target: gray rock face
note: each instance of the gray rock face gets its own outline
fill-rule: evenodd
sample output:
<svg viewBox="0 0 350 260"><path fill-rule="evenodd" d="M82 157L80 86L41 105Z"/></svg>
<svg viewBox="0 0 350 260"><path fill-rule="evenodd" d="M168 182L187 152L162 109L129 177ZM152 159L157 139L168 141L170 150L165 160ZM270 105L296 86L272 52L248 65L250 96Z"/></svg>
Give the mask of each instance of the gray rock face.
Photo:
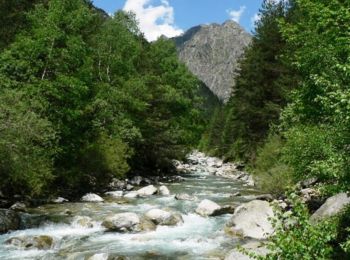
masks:
<svg viewBox="0 0 350 260"><path fill-rule="evenodd" d="M235 211L233 216L227 224L227 226L231 228L232 233L240 235L244 237L248 237L258 239L265 239L274 232L272 225L268 219L274 217L273 208L265 201L255 200L250 202L240 205Z"/></svg>
<svg viewBox="0 0 350 260"><path fill-rule="evenodd" d="M327 199L325 203L312 215L310 220L313 222L317 222L317 221L325 219L325 218L333 216L341 212L344 208L350 204L350 197L345 193L340 193Z"/></svg>
<svg viewBox="0 0 350 260"><path fill-rule="evenodd" d="M201 80L220 100L225 102L229 99L234 82L235 71L238 67L238 60L242 55L245 49L251 41L251 35L246 32L242 27L235 22L230 20L221 25L217 24L202 25L189 29L186 33L181 36L174 38L178 51L180 60L184 62L188 66L189 70Z"/></svg>
<svg viewBox="0 0 350 260"><path fill-rule="evenodd" d="M20 219L18 214L12 210L0 209L0 234L3 233L5 233L11 230L15 230L19 228L20 223Z"/></svg>

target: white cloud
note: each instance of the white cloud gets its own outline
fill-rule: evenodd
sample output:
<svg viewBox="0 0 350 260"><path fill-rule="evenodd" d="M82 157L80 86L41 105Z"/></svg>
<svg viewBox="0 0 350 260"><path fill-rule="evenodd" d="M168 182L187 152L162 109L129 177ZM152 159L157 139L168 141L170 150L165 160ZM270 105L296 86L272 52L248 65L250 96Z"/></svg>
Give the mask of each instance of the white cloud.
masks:
<svg viewBox="0 0 350 260"><path fill-rule="evenodd" d="M232 20L238 23L239 23L240 19L246 8L246 6L242 6L238 9L240 10L227 10L227 12Z"/></svg>
<svg viewBox="0 0 350 260"><path fill-rule="evenodd" d="M261 19L261 15L258 13L257 13L252 17L251 18L251 22L254 27L255 23Z"/></svg>
<svg viewBox="0 0 350 260"><path fill-rule="evenodd" d="M150 4L151 0L127 0L122 10L131 11L135 13L138 20L141 31L144 33L147 40L152 41L156 40L160 36L172 37L180 35L183 31L174 24L174 11L172 6L170 6L168 0L161 0L160 4L156 6L153 6Z"/></svg>

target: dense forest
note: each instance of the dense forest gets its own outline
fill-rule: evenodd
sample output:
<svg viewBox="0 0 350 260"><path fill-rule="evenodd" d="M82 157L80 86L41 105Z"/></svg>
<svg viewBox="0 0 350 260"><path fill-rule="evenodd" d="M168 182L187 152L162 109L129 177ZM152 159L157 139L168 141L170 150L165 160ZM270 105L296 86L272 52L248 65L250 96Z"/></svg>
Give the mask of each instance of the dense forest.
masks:
<svg viewBox="0 0 350 260"><path fill-rule="evenodd" d="M178 61L175 46L171 41L162 38L149 44L139 30L133 14L120 11L110 17L86 0L17 1L1 1L2 19L0 46L0 176L1 180L0 189L3 193L36 196L61 190L72 195L103 187L113 178L135 173L152 174L171 171L171 159L181 158L200 137L202 127L201 100L198 96L199 81Z"/></svg>
<svg viewBox="0 0 350 260"><path fill-rule="evenodd" d="M201 148L214 155L224 157L228 160L244 162L259 182L262 189L278 196L296 190L294 185L310 178L318 181L317 190L325 197L342 192L349 191L350 173L350 87L350 2L339 0L296 0L275 2L266 0L263 5L260 12L261 19L257 22L252 43L241 60L234 93L228 103L223 108L218 108L201 142ZM348 212L341 217L315 227L308 223L307 210L304 204L295 201L295 211L290 218L299 223L299 228L280 227L272 242L273 253L266 258L271 259L339 259L341 252L349 251L349 241L343 244L349 224Z"/></svg>
<svg viewBox="0 0 350 260"><path fill-rule="evenodd" d="M150 43L140 31L134 14L120 11L111 16L96 8L88 0L14 0L0 2L0 192L9 197L15 196L37 198L62 194L72 197L77 197L88 191L101 191L112 179L135 175L152 175L169 173L174 170L173 159L182 159L195 148L228 161L244 164L246 170L252 173L260 189L276 198L290 201L287 212L276 207L275 232L268 241L269 252L265 257L250 255L258 259L348 259L350 252L350 208L346 209L339 215L316 224L308 221L314 205L303 203L297 194L302 182L312 180L321 201L340 192L350 191L350 0L292 0L278 1L264 0L260 12L260 19L256 22L252 42L241 59L230 100L220 107L215 100L211 102L210 109L206 108L202 97L209 95L195 76L178 60L175 44L164 37Z"/></svg>

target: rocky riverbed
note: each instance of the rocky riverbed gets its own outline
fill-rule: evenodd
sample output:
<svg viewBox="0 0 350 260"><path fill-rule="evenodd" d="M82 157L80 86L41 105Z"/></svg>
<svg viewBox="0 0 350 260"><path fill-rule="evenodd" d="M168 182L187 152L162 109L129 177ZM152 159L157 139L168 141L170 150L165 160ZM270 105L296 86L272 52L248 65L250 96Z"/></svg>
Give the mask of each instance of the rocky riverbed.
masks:
<svg viewBox="0 0 350 260"><path fill-rule="evenodd" d="M111 190L102 194L87 194L82 197L80 202L68 202L63 198L58 198L51 203L36 208L14 209L19 213L21 230L7 232L0 236L0 259L152 259L238 259L237 255L244 258L241 254L233 250L239 243L263 252L259 241L264 240L273 230L267 219L273 215L270 205L264 200L269 200L268 196L261 195L254 186L254 182L250 175L242 171L242 166L225 162L217 158L208 157L201 153L195 152L189 155L185 163L174 162L180 174L168 182L149 183L141 177L135 177L132 184L116 180L111 186Z"/></svg>

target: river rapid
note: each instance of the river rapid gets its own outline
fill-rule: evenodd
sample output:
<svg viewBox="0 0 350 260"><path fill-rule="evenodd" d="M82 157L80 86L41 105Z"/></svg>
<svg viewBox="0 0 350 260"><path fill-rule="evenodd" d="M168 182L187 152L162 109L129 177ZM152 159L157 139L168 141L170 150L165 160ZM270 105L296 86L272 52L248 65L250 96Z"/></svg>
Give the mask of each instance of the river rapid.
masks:
<svg viewBox="0 0 350 260"><path fill-rule="evenodd" d="M203 217L195 213L195 209L203 199L209 199L221 205L232 205L236 206L249 200L244 196L258 193L255 189L246 185L241 181L213 175L212 170L204 167L199 168L190 164L192 171L181 174L183 181L172 183L164 183L171 192L170 196L153 195L145 198L107 198L101 203L86 203L80 202L57 204L49 204L29 209L22 217L25 224L29 228L8 233L0 236L0 259L77 259L85 260L94 255L95 259L217 259L224 259L225 255L238 244L243 242L239 238L231 236L225 233L225 225L231 215L227 214L214 217ZM112 214L124 212L132 212L142 215L149 209L161 209L168 208L181 213L184 223L174 226L158 226L155 231L136 233L127 233L107 232L101 224L104 218ZM15 237L34 236L45 235L53 237L53 245L49 250L23 249L4 243L9 239ZM175 199L174 194L185 193L195 196L197 199L193 201ZM92 220L89 226L77 221L77 216L89 216ZM231 196L238 191L243 196Z"/></svg>

